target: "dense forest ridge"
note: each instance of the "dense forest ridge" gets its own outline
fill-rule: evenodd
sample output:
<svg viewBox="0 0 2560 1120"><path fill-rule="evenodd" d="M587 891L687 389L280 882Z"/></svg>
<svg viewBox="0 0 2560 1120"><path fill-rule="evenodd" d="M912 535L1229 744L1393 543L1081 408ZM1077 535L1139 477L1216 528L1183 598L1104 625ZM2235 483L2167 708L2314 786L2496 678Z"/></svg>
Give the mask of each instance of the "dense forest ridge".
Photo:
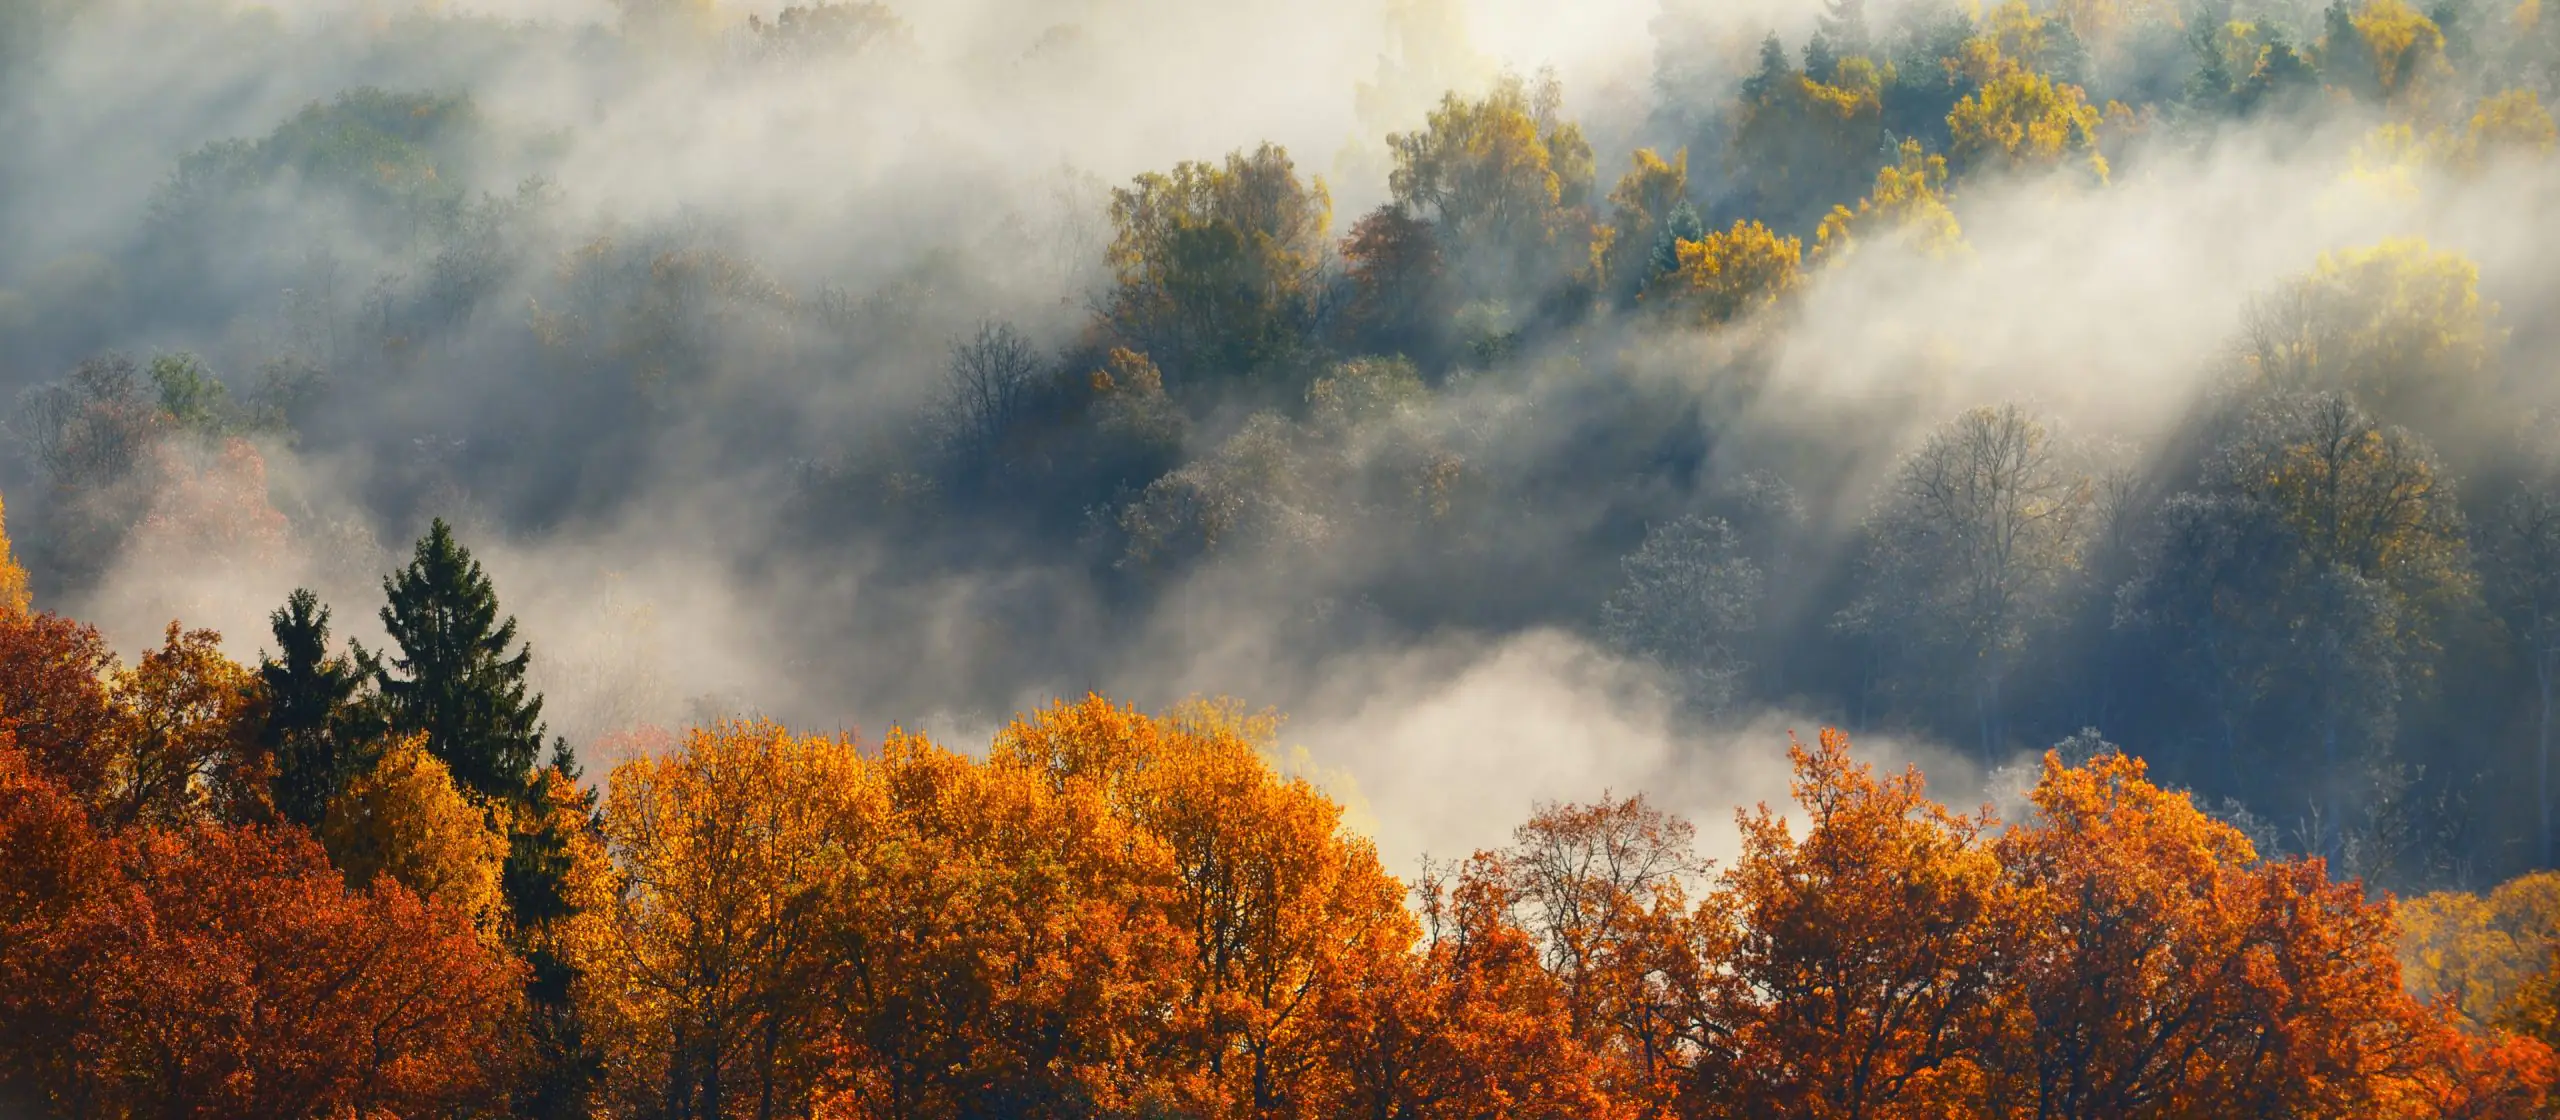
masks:
<svg viewBox="0 0 2560 1120"><path fill-rule="evenodd" d="M2190 1115L2409 1118L2544 1117L2553 1097L2554 875L2414 903L2412 928L2316 858L2273 859L2102 743L2049 752L2021 820L1955 813L1928 798L1919 773L1877 774L1836 731L1790 747L1796 806L1740 813L1742 852L1725 868L1697 856L1691 826L1634 796L1540 807L1506 845L1398 882L1320 788L1271 764L1275 718L1202 701L1154 717L1094 696L1018 718L977 758L895 728L875 743L730 722L647 745L589 792L564 746L537 768L541 702L480 567L439 522L384 587L395 649L328 654L326 610L299 593L271 619L280 653L253 669L225 660L212 633L181 631L129 668L78 622L0 604L0 1101L70 1116L1152 1116L1625 1117Z"/></svg>
<svg viewBox="0 0 2560 1120"><path fill-rule="evenodd" d="M493 532L536 543L559 526L648 520L671 493L718 505L725 572L802 577L784 597L838 595L828 573L859 570L865 594L828 610L783 608L750 640L807 708L983 709L1183 660L1144 643L1208 599L1302 676L1344 647L1562 627L1656 672L1691 717L1716 721L1773 709L1970 750L1985 771L2094 725L2273 850L2312 852L2395 889L2482 884L2554 862L2551 687L2560 653L2560 509L2531 289L2520 317L2501 313L2471 258L2407 236L2321 254L2251 301L2196 398L2145 442L2020 401L1989 401L1910 432L1889 386L1867 412L1792 397L1783 370L1827 285L1872 270L1913 291L1968 273L1967 207L2035 196L2104 199L2235 144L2271 143L2363 198L2456 198L2541 174L2556 131L2541 101L2557 52L2537 11L2377 1L2325 9L2003 4L1978 17L1919 4L1878 19L1842 0L1796 50L1770 35L1728 73L1731 33L1676 3L1658 21L1654 99L1614 182L1553 77L1494 76L1429 101L1375 153L1390 199L1337 231L1331 190L1272 144L1103 186L1068 182L1057 213L994 222L1035 267L980 270L973 247L933 253L869 291L786 283L718 222L633 227L589 215L539 172L502 194L473 185L550 159L560 143L467 96L358 89L180 159L122 249L0 271L0 335L20 368L71 372L25 390L11 430L29 454L30 564L49 597L97 606L124 643L175 615L244 633L255 617L240 590L294 577L343 597L378 567L377 531L462 507ZM579 48L631 74L904 73L912 36L880 5L820 5L739 26L695 5L634 3L620 28ZM637 670L559 699L578 739L763 704L696 703L695 684ZM381 51L549 50L546 27L428 16L384 25ZM978 620L942 659L858 659L943 610ZM1433 83L1416 43L1454 8L1398 5L1410 58L1362 99ZM937 368L932 386L849 410L838 387L878 369ZM1889 432L1890 467L1807 434L1834 424ZM168 335L217 337L223 360L178 350L135 361L112 347ZM33 82L57 9L35 6L12 73ZM1945 373L1922 353L1881 367L1922 387Z"/></svg>
<svg viewBox="0 0 2560 1120"><path fill-rule="evenodd" d="M1983 12L1832 0L1799 45L1666 2L1640 121L1569 114L1563 84L1470 60L1453 3L1391 4L1401 50L1357 96L1382 203L1337 227L1336 188L1267 142L1104 185L1064 173L1046 210L1001 192L963 195L949 241L849 290L781 251L753 213L622 223L557 177L598 150L473 84L512 65L557 66L594 99L822 78L895 85L923 69L912 29L881 4L821 4L738 21L710 3L637 0L590 29L422 11L301 40L285 21L174 10L255 59L341 42L415 83L338 92L236 140L193 139L129 227L41 258L0 243L0 364L15 377L27 564L0 576L0 1109L71 1116L2540 1117L2560 1080L2560 902L2550 768L2560 647L2560 477L2540 273L2412 235L2328 246L2255 295L2163 430L2125 433L2032 401L1896 395L1950 378L1961 339L1918 337L1847 407L1787 379L1808 338L1856 326L1841 291L1982 286L1979 259L2017 213L2077 213L2213 169L2311 168L2319 207L2373 210L2387 227L2531 196L2550 177L2560 25L2533 3L2008 3ZM1276 719L1224 701L1147 712L1094 694L1015 717L981 753L693 715L696 682L635 675L564 706L454 526L439 518L381 586L383 648L334 640L330 607L370 595L378 532L451 511L484 544L631 518L664 537L734 535L722 577L779 584L763 668L840 715L884 694L984 703L1163 665L1102 635L1176 617L1271 632L1255 671L1443 633L1569 629L1647 674L1690 730L1783 706L1858 731L1945 743L2028 794L2010 819L1958 812L1856 759L1838 730L1792 746L1794 808L1746 811L1730 864L1700 859L1690 825L1634 792L1538 807L1507 843L1399 881L1319 785L1274 763ZM36 143L86 18L51 0L0 0L0 151ZM252 589L275 608L254 667L180 622L129 665L103 634L33 601L200 624ZM1032 90L1090 63L1098 36L1060 24L987 73ZM0 170L0 214L54 202L33 158ZM770 524L693 519L671 496L733 507L768 500ZM858 601L805 578L859 569ZM853 393L915 367L932 385Z"/></svg>

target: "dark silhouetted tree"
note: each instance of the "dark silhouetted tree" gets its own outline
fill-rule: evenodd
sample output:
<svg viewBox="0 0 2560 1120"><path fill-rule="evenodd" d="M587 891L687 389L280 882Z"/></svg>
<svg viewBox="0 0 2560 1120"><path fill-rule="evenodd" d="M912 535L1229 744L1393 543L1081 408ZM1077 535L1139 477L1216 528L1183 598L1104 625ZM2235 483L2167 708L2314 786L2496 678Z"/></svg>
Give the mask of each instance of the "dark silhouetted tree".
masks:
<svg viewBox="0 0 2560 1120"><path fill-rule="evenodd" d="M278 653L263 657L258 671L269 701L260 744L275 761L274 800L284 818L307 827L317 827L326 816L328 804L349 779L370 769L372 759L360 727L365 717L355 709L366 678L349 658L328 653L330 610L309 589L296 589L269 618Z"/></svg>
<svg viewBox="0 0 2560 1120"><path fill-rule="evenodd" d="M378 657L358 654L380 689L393 732L426 734L429 750L445 763L460 784L487 797L523 797L543 738L540 694L528 696L524 678L530 659L530 646L517 646L515 618L500 620L494 586L440 517L416 546L411 564L383 582L388 601L380 617L399 650L385 669Z"/></svg>

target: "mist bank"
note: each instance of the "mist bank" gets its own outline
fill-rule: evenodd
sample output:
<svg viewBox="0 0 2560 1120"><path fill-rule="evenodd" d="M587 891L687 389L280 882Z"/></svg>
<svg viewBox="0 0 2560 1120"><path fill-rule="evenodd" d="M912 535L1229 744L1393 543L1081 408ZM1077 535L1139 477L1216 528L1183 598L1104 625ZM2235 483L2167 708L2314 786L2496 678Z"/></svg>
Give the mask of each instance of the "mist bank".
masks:
<svg viewBox="0 0 2560 1120"><path fill-rule="evenodd" d="M2333 856L2384 882L2455 882L2543 861L2540 523L2550 486L2540 332L2551 300L2550 47L2537 22L2489 6L1901 7L1607 3L1564 19L1510 3L438 6L18 4L0 92L0 378L19 397L1 481L40 602L94 621L137 654L174 618L220 630L235 659L273 648L267 616L297 586L336 606L340 632L379 647L380 582L432 516L459 526L523 625L552 728L585 750L726 715L978 738L1016 712L1097 689L1153 706L1219 693L1290 713L1286 737L1401 861L1493 845L1530 803L1641 786L1704 818L1785 792L1772 731L1837 723L1964 797L2000 795L1999 770L2092 726L2278 846Z"/></svg>

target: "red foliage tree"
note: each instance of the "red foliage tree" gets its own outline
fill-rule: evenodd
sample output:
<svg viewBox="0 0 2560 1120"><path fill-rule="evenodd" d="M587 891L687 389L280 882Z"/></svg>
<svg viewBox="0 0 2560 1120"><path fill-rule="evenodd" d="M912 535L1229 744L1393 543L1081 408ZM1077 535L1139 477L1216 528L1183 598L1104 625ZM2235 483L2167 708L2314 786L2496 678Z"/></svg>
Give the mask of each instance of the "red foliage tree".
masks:
<svg viewBox="0 0 2560 1120"><path fill-rule="evenodd" d="M0 1073L11 1095L74 1115L170 1115L253 1118L415 1114L495 1103L504 1089L519 967L478 940L467 918L386 883L351 892L311 839L297 830L208 826L100 836L66 790L9 749L0 751L0 829L14 865L0 885Z"/></svg>

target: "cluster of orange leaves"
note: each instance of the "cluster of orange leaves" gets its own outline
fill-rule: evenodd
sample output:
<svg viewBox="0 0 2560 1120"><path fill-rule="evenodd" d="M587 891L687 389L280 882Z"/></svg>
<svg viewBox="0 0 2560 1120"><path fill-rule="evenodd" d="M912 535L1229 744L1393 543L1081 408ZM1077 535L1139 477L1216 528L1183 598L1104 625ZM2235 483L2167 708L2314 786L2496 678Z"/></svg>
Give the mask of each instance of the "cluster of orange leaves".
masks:
<svg viewBox="0 0 2560 1120"><path fill-rule="evenodd" d="M2467 1027L2402 991L2392 910L2309 860L2261 861L2243 838L2118 755L2046 770L2027 818L2009 826L1931 802L1916 772L1878 776L1834 732L1795 748L1797 814L1745 814L1741 855L1721 870L1694 855L1690 827L1635 798L1543 808L1505 846L1400 885L1318 789L1273 767L1233 713L1199 707L1158 718L1091 697L1013 723L981 761L899 733L875 749L756 724L696 731L672 754L628 763L613 775L604 824L621 880L612 902L580 919L581 1006L613 1056L605 1106L616 1115L1168 1115L1214 1117L2521 1117L2545 1114L2554 1063L2540 1041Z"/></svg>
<svg viewBox="0 0 2560 1120"><path fill-rule="evenodd" d="M12 1115L249 1117L431 1115L495 1101L506 1082L522 981L518 964L483 943L466 917L386 881L352 890L307 831L272 821L241 748L255 717L248 672L220 657L210 633L171 631L168 644L130 668L120 667L94 630L54 616L0 610L0 974L0 1110Z"/></svg>
<svg viewBox="0 0 2560 1120"><path fill-rule="evenodd" d="M634 1117L1092 1116L1469 1118L2494 1117L2549 1116L2555 1063L2546 1044L2404 993L2393 908L2309 860L2271 860L2121 755L2047 768L2021 821L1957 813L1930 799L1917 772L1878 774L1835 732L1793 747L1795 810L1744 813L1739 855L1721 868L1698 858L1691 826L1635 797L1541 808L1505 846L1399 883L1319 787L1270 761L1271 723L1211 704L1151 716L1093 696L1015 721L980 759L899 731L874 746L749 723L698 730L618 764L567 886L577 910L558 930L584 1037L598 1057L597 1114ZM61 1115L230 1117L502 1115L524 1046L523 965L461 909L380 875L354 886L306 832L262 816L240 746L255 690L197 633L125 670L87 628L45 614L0 613L0 993L0 1103Z"/></svg>

